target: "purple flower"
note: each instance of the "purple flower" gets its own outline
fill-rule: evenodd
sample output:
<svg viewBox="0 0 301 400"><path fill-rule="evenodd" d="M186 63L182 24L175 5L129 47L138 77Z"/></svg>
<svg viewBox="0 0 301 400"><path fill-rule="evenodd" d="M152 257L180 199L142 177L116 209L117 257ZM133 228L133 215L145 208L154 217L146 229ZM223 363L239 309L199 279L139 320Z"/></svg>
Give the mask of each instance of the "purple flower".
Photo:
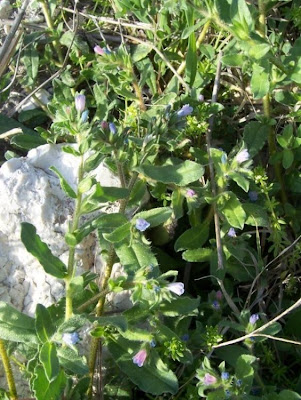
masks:
<svg viewBox="0 0 301 400"><path fill-rule="evenodd" d="M107 55L111 54L111 50L110 52L107 48L102 48L98 45L97 44L94 48L94 52L99 55L103 55L107 54Z"/></svg>
<svg viewBox="0 0 301 400"><path fill-rule="evenodd" d="M83 112L81 116L81 120L84 124L88 119L89 111L87 110L83 111Z"/></svg>
<svg viewBox="0 0 301 400"><path fill-rule="evenodd" d="M105 53L104 49L102 48L98 45L97 44L94 48L94 52L99 55L104 55Z"/></svg>
<svg viewBox="0 0 301 400"><path fill-rule="evenodd" d="M190 115L193 111L193 107L192 107L188 104L184 105L177 113L178 117L184 117Z"/></svg>
<svg viewBox="0 0 301 400"><path fill-rule="evenodd" d="M231 227L228 232L228 236L233 238L236 237L236 233L234 228L232 227Z"/></svg>
<svg viewBox="0 0 301 400"><path fill-rule="evenodd" d="M227 372L222 372L221 377L222 380L228 380L229 378L229 373Z"/></svg>
<svg viewBox="0 0 301 400"><path fill-rule="evenodd" d="M203 379L204 386L205 385L211 385L216 383L217 381L216 377L215 377L212 375L208 373L206 373Z"/></svg>
<svg viewBox="0 0 301 400"><path fill-rule="evenodd" d="M85 95L80 95L82 94L75 96L75 107L76 109L80 114L83 110L84 112L85 107L86 99Z"/></svg>
<svg viewBox="0 0 301 400"><path fill-rule="evenodd" d="M218 301L216 300L214 300L212 304L212 306L215 310L219 310L220 309L220 305Z"/></svg>
<svg viewBox="0 0 301 400"><path fill-rule="evenodd" d="M175 282L167 285L167 289L172 292L180 296L184 293L185 289L184 288L184 284L181 282Z"/></svg>
<svg viewBox="0 0 301 400"><path fill-rule="evenodd" d="M222 300L223 299L223 295L221 291L219 289L216 293L216 299L218 300Z"/></svg>
<svg viewBox="0 0 301 400"><path fill-rule="evenodd" d="M198 99L200 102L204 102L204 95L202 94L201 93L198 97Z"/></svg>
<svg viewBox="0 0 301 400"><path fill-rule="evenodd" d="M254 325L257 321L259 319L259 315L257 314L253 314L250 316L249 323L252 325Z"/></svg>
<svg viewBox="0 0 301 400"><path fill-rule="evenodd" d="M250 158L250 155L247 149L245 149L241 150L236 156L235 159L237 162L238 163L242 163L246 161Z"/></svg>
<svg viewBox="0 0 301 400"><path fill-rule="evenodd" d="M139 232L144 232L150 225L151 224L144 219L140 218L139 217L136 221L136 225L135 225L137 230L141 231Z"/></svg>
<svg viewBox="0 0 301 400"><path fill-rule="evenodd" d="M196 194L194 190L192 189L187 189L186 193L186 197L190 197L191 198L195 196Z"/></svg>
<svg viewBox="0 0 301 400"><path fill-rule="evenodd" d="M80 339L79 340L79 336L77 332L72 332L74 333L64 333L62 337L63 342L69 346L74 345L78 343Z"/></svg>
<svg viewBox="0 0 301 400"><path fill-rule="evenodd" d="M248 196L251 202L256 202L258 198L258 193L255 191L249 191L248 194Z"/></svg>
<svg viewBox="0 0 301 400"><path fill-rule="evenodd" d="M109 128L109 126L108 122L103 120L100 124L102 129L105 130Z"/></svg>
<svg viewBox="0 0 301 400"><path fill-rule="evenodd" d="M109 125L110 132L113 134L116 134L117 130L115 124L112 122L110 122Z"/></svg>
<svg viewBox="0 0 301 400"><path fill-rule="evenodd" d="M186 342L189 340L189 333L188 335L187 333L183 335L182 338L183 341Z"/></svg>
<svg viewBox="0 0 301 400"><path fill-rule="evenodd" d="M132 359L134 364L135 364L139 367L142 367L144 363L147 356L147 353L145 349L141 349Z"/></svg>

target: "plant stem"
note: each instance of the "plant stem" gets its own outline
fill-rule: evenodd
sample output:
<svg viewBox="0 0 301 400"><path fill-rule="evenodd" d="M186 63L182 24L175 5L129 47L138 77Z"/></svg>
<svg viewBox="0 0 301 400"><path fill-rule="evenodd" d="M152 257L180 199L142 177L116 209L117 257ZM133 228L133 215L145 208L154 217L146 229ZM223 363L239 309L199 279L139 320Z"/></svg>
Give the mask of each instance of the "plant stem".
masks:
<svg viewBox="0 0 301 400"><path fill-rule="evenodd" d="M9 391L10 400L17 400L18 398L13 374L8 355L7 354L5 346L5 342L1 339L0 340L0 356L2 360L6 377Z"/></svg>
<svg viewBox="0 0 301 400"><path fill-rule="evenodd" d="M259 32L262 37L266 37L266 25L265 4L265 0L258 0L259 18ZM274 168L276 177L281 187L281 199L283 204L287 203L287 199L281 168L280 162L276 162ZM277 152L275 137L275 130L273 126L269 126L268 131L268 139L269 155L271 156ZM271 109L270 96L268 92L263 98L263 109L264 115L268 121L271 119Z"/></svg>
<svg viewBox="0 0 301 400"><path fill-rule="evenodd" d="M70 292L70 284L75 272L75 246L69 246L68 269L68 273L65 279L66 287L66 301L65 318L65 322L72 316L73 312L72 296ZM73 216L73 220L71 229L70 233L72 233L78 228L80 216L80 211L82 200L82 193L78 191L76 200L75 201L75 208ZM83 178L84 171L83 170L83 155L80 159L80 164L78 170L78 183L80 183Z"/></svg>
<svg viewBox="0 0 301 400"><path fill-rule="evenodd" d="M203 28L196 42L196 49L200 48L199 47L203 42L209 29L211 24L211 19L207 20L203 27ZM186 60L182 61L182 62L177 70L177 72L180 76L184 70L186 66Z"/></svg>
<svg viewBox="0 0 301 400"><path fill-rule="evenodd" d="M53 34L55 31L53 21L50 13L48 5L47 0L40 0L41 5L46 22L48 27L52 32ZM63 64L64 60L59 42L56 40L53 41L53 46L54 46L57 52L60 63Z"/></svg>
<svg viewBox="0 0 301 400"><path fill-rule="evenodd" d="M108 284L112 271L116 256L115 250L113 245L111 245L109 251L104 274L102 278L101 287L102 292L96 307L96 316L99 317L102 315L105 303L105 298L108 291ZM93 337L91 343L90 354L88 363L90 380L90 385L88 391L88 398L92 398L93 384L93 378L94 374L98 347L99 349L100 338ZM120 203L119 212L123 214L125 211L129 198L132 189L135 183L139 173L133 173L133 174L127 186L129 191L129 195L127 199L121 200ZM120 180L124 175L124 173L120 174L122 167L123 166L116 161L117 165L119 165L118 171ZM100 393L100 400L102 399L102 393ZM101 378L101 370L100 372L100 380Z"/></svg>

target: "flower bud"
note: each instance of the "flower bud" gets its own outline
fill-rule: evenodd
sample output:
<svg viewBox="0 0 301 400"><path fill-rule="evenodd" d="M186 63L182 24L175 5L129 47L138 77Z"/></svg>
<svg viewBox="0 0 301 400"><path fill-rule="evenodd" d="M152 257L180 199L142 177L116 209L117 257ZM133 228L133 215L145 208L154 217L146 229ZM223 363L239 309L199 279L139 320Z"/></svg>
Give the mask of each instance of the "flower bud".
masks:
<svg viewBox="0 0 301 400"><path fill-rule="evenodd" d="M85 107L86 99L85 95L80 95L82 94L75 96L75 107L76 109L80 114L83 110L84 112Z"/></svg>

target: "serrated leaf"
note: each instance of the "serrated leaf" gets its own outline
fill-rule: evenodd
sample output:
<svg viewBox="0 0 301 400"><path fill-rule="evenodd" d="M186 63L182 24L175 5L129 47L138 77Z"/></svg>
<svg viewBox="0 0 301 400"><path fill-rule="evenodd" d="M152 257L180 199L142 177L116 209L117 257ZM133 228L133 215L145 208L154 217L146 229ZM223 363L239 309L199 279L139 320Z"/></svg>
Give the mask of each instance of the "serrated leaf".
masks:
<svg viewBox="0 0 301 400"><path fill-rule="evenodd" d="M52 254L49 248L46 243L44 243L36 233L36 228L31 224L24 221L21 225L21 239L27 251L31 253L40 263L44 269L46 273L47 273L60 279L64 279L67 274L67 270L65 264L57 257Z"/></svg>
<svg viewBox="0 0 301 400"><path fill-rule="evenodd" d="M77 195L60 172L56 167L52 166L48 168L53 171L59 178L60 182L60 184L65 193L71 198L72 198L76 199Z"/></svg>
<svg viewBox="0 0 301 400"><path fill-rule="evenodd" d="M137 171L150 178L156 181L164 183L173 183L179 186L185 186L191 183L196 181L203 176L204 172L204 167L192 161L187 160L178 164L174 165L166 163L166 164L161 166L147 165L142 166L136 169Z"/></svg>

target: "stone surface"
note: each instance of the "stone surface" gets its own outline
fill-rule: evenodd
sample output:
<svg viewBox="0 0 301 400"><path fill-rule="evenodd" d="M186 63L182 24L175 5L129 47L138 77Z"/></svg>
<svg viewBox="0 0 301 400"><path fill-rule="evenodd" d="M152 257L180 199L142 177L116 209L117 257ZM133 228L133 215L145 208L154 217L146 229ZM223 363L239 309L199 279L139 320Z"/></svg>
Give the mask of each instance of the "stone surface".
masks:
<svg viewBox="0 0 301 400"><path fill-rule="evenodd" d="M28 253L20 239L20 222L29 222L36 226L38 236L49 245L54 254L60 258L66 265L68 256L68 247L63 239L73 215L74 201L66 196L60 186L59 179L48 167L55 166L64 176L72 188L76 188L77 178L78 158L61 150L62 145L44 145L30 151L27 157L9 160L0 168L0 300L10 304L29 315L34 315L35 309L38 303L48 306L61 298L64 294L63 282L46 274L35 258ZM78 274L88 269L101 274L102 261L99 255L100 249L95 235L91 234L84 240L76 251ZM111 173L107 167L100 165L93 173L98 181L104 186L119 186L119 179ZM123 293L109 298L110 306L114 309L123 309L129 306L128 294ZM17 385L21 396L27 393L26 384L18 376ZM113 268L114 276L122 274L122 267L117 263ZM106 212L113 212L118 210L118 203L116 207L112 207ZM0 387L5 384L0 371Z"/></svg>

